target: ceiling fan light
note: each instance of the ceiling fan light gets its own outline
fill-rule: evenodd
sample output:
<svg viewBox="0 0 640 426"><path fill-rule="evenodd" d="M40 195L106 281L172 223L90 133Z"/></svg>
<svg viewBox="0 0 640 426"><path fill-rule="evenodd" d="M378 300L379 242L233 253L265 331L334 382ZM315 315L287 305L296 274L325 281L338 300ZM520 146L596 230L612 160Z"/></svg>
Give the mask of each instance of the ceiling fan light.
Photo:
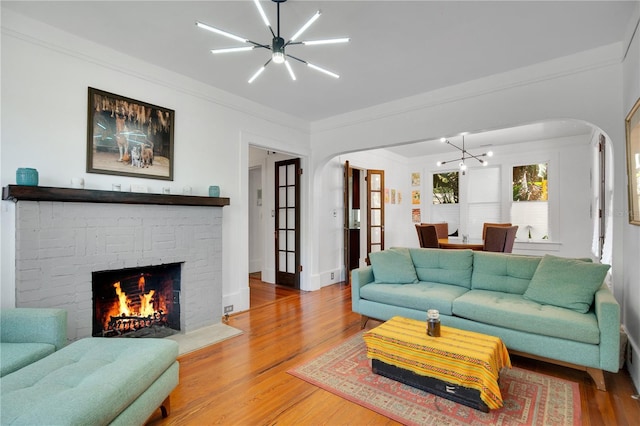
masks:
<svg viewBox="0 0 640 426"><path fill-rule="evenodd" d="M248 81L249 85L250 84L265 70L265 66L262 66Z"/></svg>
<svg viewBox="0 0 640 426"><path fill-rule="evenodd" d="M213 54L230 53L245 51L253 50L256 46L247 46L243 47L227 48L217 49L213 49L209 51Z"/></svg>
<svg viewBox="0 0 640 426"><path fill-rule="evenodd" d="M249 40L246 39L227 32L208 25L200 22L196 22L196 25L200 28L213 32L218 34L232 39L238 41L245 43Z"/></svg>
<svg viewBox="0 0 640 426"><path fill-rule="evenodd" d="M485 154L489 157L492 157L493 156L493 152L491 151L489 151Z"/></svg>
<svg viewBox="0 0 640 426"><path fill-rule="evenodd" d="M279 51L274 51L272 55L272 59L274 63L279 64L281 64L285 62L285 60L284 53Z"/></svg>
<svg viewBox="0 0 640 426"><path fill-rule="evenodd" d="M260 0L254 0L254 2L264 23L267 27L270 27L270 23L259 1Z"/></svg>
<svg viewBox="0 0 640 426"><path fill-rule="evenodd" d="M448 140L446 138L442 137L441 139L440 137L440 142L443 143L444 143Z"/></svg>
<svg viewBox="0 0 640 426"><path fill-rule="evenodd" d="M441 161L439 161L435 164L439 167L443 165L443 162Z"/></svg>
<svg viewBox="0 0 640 426"><path fill-rule="evenodd" d="M301 42L305 45L315 45L328 44L332 44L345 43L350 41L350 38L337 38L335 39L311 40Z"/></svg>
<svg viewBox="0 0 640 426"><path fill-rule="evenodd" d="M341 77L339 75L330 71L315 65L307 62L307 66L321 72L326 74L337 79L337 78Z"/></svg>
<svg viewBox="0 0 640 426"><path fill-rule="evenodd" d="M292 80L295 81L296 79L296 77L290 64L289 61L284 61L285 65L289 73Z"/></svg>
<svg viewBox="0 0 640 426"><path fill-rule="evenodd" d="M318 10L298 31L291 37L290 41L294 41L311 25L318 19L321 14L321 10Z"/></svg>

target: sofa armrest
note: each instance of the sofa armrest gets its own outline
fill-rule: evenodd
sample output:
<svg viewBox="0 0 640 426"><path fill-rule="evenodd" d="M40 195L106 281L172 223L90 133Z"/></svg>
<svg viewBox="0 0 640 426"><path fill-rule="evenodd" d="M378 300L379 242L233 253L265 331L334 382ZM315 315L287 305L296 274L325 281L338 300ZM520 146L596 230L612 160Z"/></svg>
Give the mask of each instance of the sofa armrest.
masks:
<svg viewBox="0 0 640 426"><path fill-rule="evenodd" d="M57 351L67 344L67 312L62 309L32 308L15 308L13 309L3 309L0 313L0 341L11 343L46 343L54 345Z"/></svg>
<svg viewBox="0 0 640 426"><path fill-rule="evenodd" d="M351 285L352 307L352 311L360 313L359 308L360 292L360 288L369 283L374 282L374 278L373 271L371 266L367 266L362 268L354 269L351 273Z"/></svg>
<svg viewBox="0 0 640 426"><path fill-rule="evenodd" d="M594 306L600 332L600 365L602 369L612 372L617 372L620 367L620 360L619 356L620 348L620 306L607 286L603 285L595 294Z"/></svg>

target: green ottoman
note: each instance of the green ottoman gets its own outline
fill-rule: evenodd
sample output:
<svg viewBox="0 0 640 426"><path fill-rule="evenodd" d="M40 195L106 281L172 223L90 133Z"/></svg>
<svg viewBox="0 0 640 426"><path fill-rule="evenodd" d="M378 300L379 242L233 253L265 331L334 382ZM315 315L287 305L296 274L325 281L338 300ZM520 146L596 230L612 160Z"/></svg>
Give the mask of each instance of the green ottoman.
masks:
<svg viewBox="0 0 640 426"><path fill-rule="evenodd" d="M178 343L168 339L86 338L75 342L56 352L19 370L0 378L0 424L59 425L83 424L100 425L115 424L142 425L159 406L163 409L163 415L168 415L168 397L178 383Z"/></svg>

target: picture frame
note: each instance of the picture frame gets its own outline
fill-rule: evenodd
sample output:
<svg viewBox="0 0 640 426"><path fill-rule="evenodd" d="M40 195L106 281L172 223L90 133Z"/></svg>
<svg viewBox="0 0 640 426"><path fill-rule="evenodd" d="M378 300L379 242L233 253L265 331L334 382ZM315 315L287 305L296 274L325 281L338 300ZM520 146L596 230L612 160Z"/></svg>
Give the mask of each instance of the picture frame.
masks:
<svg viewBox="0 0 640 426"><path fill-rule="evenodd" d="M170 109L89 87L88 91L87 140L87 173L94 173L173 181L175 111Z"/></svg>
<svg viewBox="0 0 640 426"><path fill-rule="evenodd" d="M626 136L627 158L628 193L629 203L629 223L635 225L640 225L640 97L628 114L625 120Z"/></svg>

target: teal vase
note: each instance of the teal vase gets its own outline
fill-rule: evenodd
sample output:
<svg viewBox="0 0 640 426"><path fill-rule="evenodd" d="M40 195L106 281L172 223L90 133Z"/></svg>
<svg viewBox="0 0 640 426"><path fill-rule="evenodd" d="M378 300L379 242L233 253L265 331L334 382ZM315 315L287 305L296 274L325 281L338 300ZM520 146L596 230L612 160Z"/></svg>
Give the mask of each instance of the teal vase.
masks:
<svg viewBox="0 0 640 426"><path fill-rule="evenodd" d="M37 186L39 179L38 170L31 168L18 168L16 172L16 182L18 185L31 186Z"/></svg>
<svg viewBox="0 0 640 426"><path fill-rule="evenodd" d="M209 196L212 197L219 197L220 195L220 190L219 186L215 185L213 185L209 187Z"/></svg>

